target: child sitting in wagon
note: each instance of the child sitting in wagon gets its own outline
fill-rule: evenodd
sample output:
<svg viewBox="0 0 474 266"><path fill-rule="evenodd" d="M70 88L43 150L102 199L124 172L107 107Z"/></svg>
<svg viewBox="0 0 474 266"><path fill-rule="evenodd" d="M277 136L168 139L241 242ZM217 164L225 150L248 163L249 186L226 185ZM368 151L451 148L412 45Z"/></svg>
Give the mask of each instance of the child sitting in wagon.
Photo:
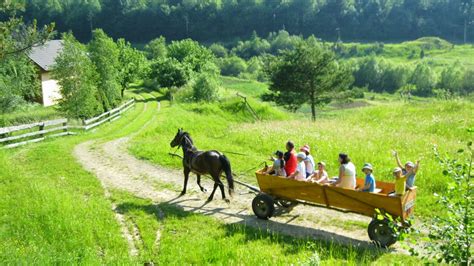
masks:
<svg viewBox="0 0 474 266"><path fill-rule="evenodd" d="M396 167L393 172L393 174L395 178L395 192L390 193L389 196L403 196L405 193L406 185L405 181L406 183L407 176L405 175L403 175L402 168L398 167Z"/></svg>
<svg viewBox="0 0 474 266"><path fill-rule="evenodd" d="M306 157L306 154L302 152L299 152L296 157L298 162L296 170L293 174L289 175L288 178L293 179L300 181L306 181L306 167L304 161Z"/></svg>
<svg viewBox="0 0 474 266"><path fill-rule="evenodd" d="M286 177L285 165L284 154L282 151L277 150L274 154L278 157L277 158L273 158L272 156L271 160L273 160L273 166L268 169L265 173L268 174L272 174L276 176L279 176Z"/></svg>
<svg viewBox="0 0 474 266"><path fill-rule="evenodd" d="M369 163L365 163L362 169L362 170L366 175L364 185L365 186L361 188L360 191L365 192L369 192L373 193L375 192L376 184L375 179L372 173L373 172L373 168L371 164Z"/></svg>
<svg viewBox="0 0 474 266"><path fill-rule="evenodd" d="M415 178L419 168L420 160L417 160L415 165L414 163L410 161L406 162L405 166L403 166L398 155L397 151L393 151L393 156L395 157L398 167L402 170L402 174L406 176L407 177L406 182L406 187L409 189L413 187L414 187Z"/></svg>
<svg viewBox="0 0 474 266"><path fill-rule="evenodd" d="M325 163L321 161L317 163L318 168L308 179L309 182L321 184L329 183L328 173L326 172L325 167L326 167Z"/></svg>

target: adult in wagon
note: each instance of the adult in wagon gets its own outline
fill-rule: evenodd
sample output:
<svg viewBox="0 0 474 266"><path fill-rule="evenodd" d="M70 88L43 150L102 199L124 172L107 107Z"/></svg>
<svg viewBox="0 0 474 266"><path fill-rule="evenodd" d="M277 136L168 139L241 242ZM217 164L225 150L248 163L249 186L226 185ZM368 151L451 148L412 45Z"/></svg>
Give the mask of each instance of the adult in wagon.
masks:
<svg viewBox="0 0 474 266"><path fill-rule="evenodd" d="M404 166L402 164L397 151L393 151L393 155L399 168L402 169L402 175L407 177L406 178L406 187L409 189L413 187L414 187L415 178L419 168L420 160L417 160L416 164L410 161L406 162Z"/></svg>
<svg viewBox="0 0 474 266"><path fill-rule="evenodd" d="M296 170L298 162L296 156L294 148L295 146L293 142L292 141L288 141L286 144L287 153L286 151L284 155L285 165L285 171L288 176L292 175Z"/></svg>
<svg viewBox="0 0 474 266"><path fill-rule="evenodd" d="M375 192L376 184L375 179L372 173L373 173L373 168L371 164L369 163L365 163L362 169L362 170L366 175L364 185L360 190L360 191L365 192L371 192L371 193Z"/></svg>
<svg viewBox="0 0 474 266"><path fill-rule="evenodd" d="M333 185L338 187L351 189L355 189L356 185L356 170L355 166L351 161L351 160L348 155L344 153L340 153L338 159L340 163L338 179L333 184Z"/></svg>
<svg viewBox="0 0 474 266"><path fill-rule="evenodd" d="M310 153L310 146L307 144L300 148L300 151L305 153L306 157L306 158L304 161L306 169L306 177L308 178L313 174L315 170L315 166L316 166L313 158L311 154Z"/></svg>
<svg viewBox="0 0 474 266"><path fill-rule="evenodd" d="M298 164L297 163L297 168L293 174L288 176L288 178L294 179L300 181L306 181L306 167L304 161L306 158L306 157L305 153L301 152L300 152L296 155Z"/></svg>

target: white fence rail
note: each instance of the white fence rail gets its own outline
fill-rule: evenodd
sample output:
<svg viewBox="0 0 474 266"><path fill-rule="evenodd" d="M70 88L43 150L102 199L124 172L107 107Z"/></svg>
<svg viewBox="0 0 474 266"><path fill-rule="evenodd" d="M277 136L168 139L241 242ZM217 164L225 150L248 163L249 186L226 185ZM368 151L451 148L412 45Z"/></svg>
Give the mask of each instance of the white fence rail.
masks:
<svg viewBox="0 0 474 266"><path fill-rule="evenodd" d="M49 138L70 135L77 134L69 130L72 129L78 129L89 130L102 124L107 121L113 121L119 118L125 112L135 105L135 100L133 99L118 107L93 118L87 120L83 120L83 126L68 125L69 121L65 118L32 123L14 126L0 128L0 145L3 144L3 148L12 148L24 145L30 143L39 142Z"/></svg>
<svg viewBox="0 0 474 266"><path fill-rule="evenodd" d="M135 100L131 98L131 100L116 108L102 114L98 116L85 120L83 120L83 129L87 131L88 130L98 126L102 124L107 121L113 121L119 118L120 118L121 114L125 112L131 108L135 104Z"/></svg>

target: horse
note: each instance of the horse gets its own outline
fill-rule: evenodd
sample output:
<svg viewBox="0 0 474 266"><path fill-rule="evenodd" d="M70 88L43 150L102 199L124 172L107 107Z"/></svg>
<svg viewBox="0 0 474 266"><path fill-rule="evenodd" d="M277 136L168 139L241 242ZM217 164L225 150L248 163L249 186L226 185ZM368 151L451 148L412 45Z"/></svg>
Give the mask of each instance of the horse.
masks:
<svg viewBox="0 0 474 266"><path fill-rule="evenodd" d="M197 183L202 193L207 191L200 185L201 175L210 174L214 182L214 186L212 192L207 200L207 202L212 200L217 187L219 187L222 194L222 198L227 202L231 202L225 197L224 186L220 179L222 172L224 172L229 186L229 195L233 196L234 184L230 162L226 156L218 151L214 150L204 151L200 151L195 147L192 139L189 134L182 129L178 129L178 131L174 138L169 144L173 148L177 146L182 148L183 152L184 184L181 196L185 194L190 171L197 175Z"/></svg>

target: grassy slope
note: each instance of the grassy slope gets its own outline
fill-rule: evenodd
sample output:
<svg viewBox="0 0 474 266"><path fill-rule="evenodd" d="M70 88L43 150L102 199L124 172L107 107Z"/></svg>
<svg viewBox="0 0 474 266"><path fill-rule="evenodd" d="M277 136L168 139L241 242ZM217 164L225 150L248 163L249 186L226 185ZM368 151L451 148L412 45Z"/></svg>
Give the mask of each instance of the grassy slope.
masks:
<svg viewBox="0 0 474 266"><path fill-rule="evenodd" d="M98 131L74 137L61 138L12 150L0 150L0 218L0 262L35 264L68 263L125 263L132 260L128 254L128 247L120 232L119 227L110 208L110 202L104 198L104 193L98 180L92 175L83 170L72 155L73 147L83 141L93 138L109 138L123 136L135 131L150 118L152 114L139 115L143 108L141 103L129 112L121 119L103 127Z"/></svg>
<svg viewBox="0 0 474 266"><path fill-rule="evenodd" d="M417 259L401 255L385 253L381 250L339 246L326 242L292 238L268 232L259 232L241 225L225 225L210 217L188 213L164 203L157 205L165 214L165 220L158 220L156 207L150 201L136 198L124 192L112 191L112 199L125 216L129 225L136 224L144 241L138 245L141 255L137 258L129 257L126 244L110 209L110 201L105 198L99 182L94 176L84 171L71 155L74 145L89 139L99 139L103 141L127 135L134 132L153 116L157 104L151 101L145 113L141 102L120 120L102 127L98 131L74 137L61 138L12 150L0 150L0 251L0 263L51 264L55 263L108 264L142 263L151 261L162 264L277 264L286 264L305 261L316 252L324 264L344 263L357 264L401 262L416 265ZM161 239L159 247L154 245L157 229L161 229ZM169 114L172 109L165 108L166 112L160 115L160 119ZM251 119L242 114L239 119Z"/></svg>
<svg viewBox="0 0 474 266"><path fill-rule="evenodd" d="M385 43L383 52L377 55L378 58L383 58L395 63L400 63L414 65L422 60L428 60L431 66L438 70L444 67L458 63L461 67L474 68L474 46L470 45L456 45L454 46L444 41L434 38L426 37L418 40L400 43L386 44ZM357 46L361 50L367 49L374 44L347 43L344 45L348 47ZM424 50L425 55L424 59L420 59L420 53L422 49ZM431 46L430 49L423 48L427 46Z"/></svg>
<svg viewBox="0 0 474 266"><path fill-rule="evenodd" d="M419 188L416 214L427 217L435 208L433 193L442 191L447 184L442 175L439 166L432 156L433 145L438 145L441 151L453 151L463 145L458 142L472 138L466 130L474 126L474 104L467 102L444 102L435 101L431 102L402 103L398 102L378 102L375 106L360 108L325 112L323 117L312 123L306 119L291 119L275 115L269 109L261 116L276 117L281 119L252 124L250 115L243 119L239 113L235 114L212 105L176 105L164 108L156 123L137 137L131 151L136 155L162 165L179 168L180 161L168 155L170 141L175 135L177 128L181 127L190 132L197 146L202 149L218 149L225 152L238 152L246 156L228 153L234 171L241 175L239 178L249 182L255 183L253 171L277 149L283 149L286 141L291 138L298 145L309 144L313 148L313 154L316 160L324 160L327 164L330 175L337 175L337 153L348 152L359 169L364 162L371 162L375 167L375 175L378 180L393 181L390 172L396 166L390 150L395 149L399 151L402 161L422 159L422 164L416 183Z"/></svg>

